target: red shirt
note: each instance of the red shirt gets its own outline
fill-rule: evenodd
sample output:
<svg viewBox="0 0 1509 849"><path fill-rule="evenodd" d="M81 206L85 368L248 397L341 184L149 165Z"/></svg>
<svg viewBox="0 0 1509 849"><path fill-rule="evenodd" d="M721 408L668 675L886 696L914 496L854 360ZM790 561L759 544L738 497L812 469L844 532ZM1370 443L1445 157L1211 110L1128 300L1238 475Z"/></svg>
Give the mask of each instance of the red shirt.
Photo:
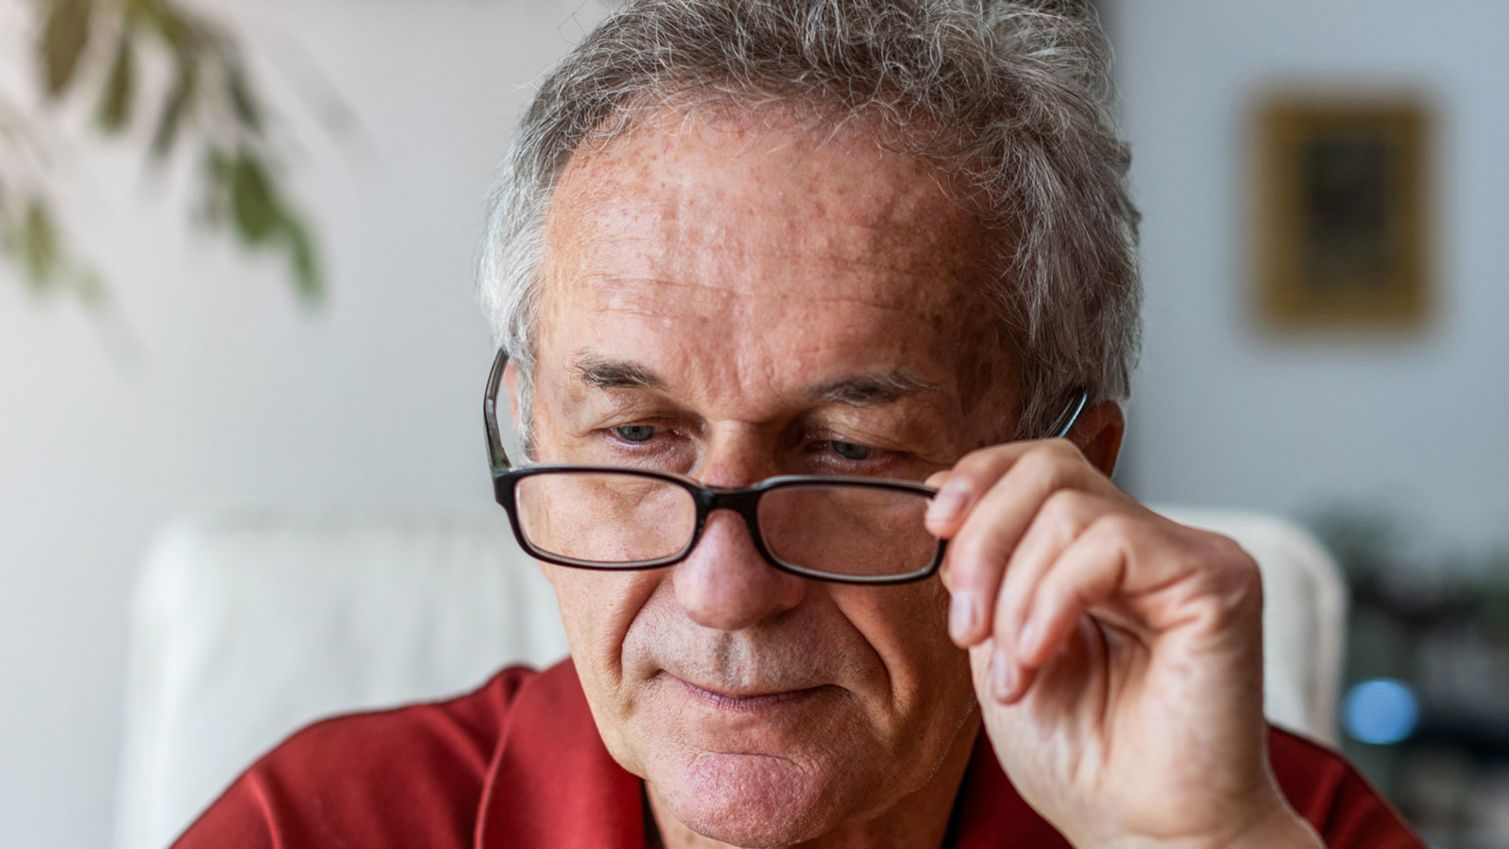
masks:
<svg viewBox="0 0 1509 849"><path fill-rule="evenodd" d="M611 759L597 732L572 664L567 661L542 672L517 667L504 670L476 692L452 700L325 720L300 731L253 765L180 837L175 849L407 849L533 847L557 849L644 848L645 836L641 781ZM1424 845L1351 766L1335 752L1276 729L1269 734L1274 771L1291 804L1337 849L1424 849ZM1058 849L1069 844L1024 802L1006 778L982 732L963 781L945 844L954 849Z"/></svg>

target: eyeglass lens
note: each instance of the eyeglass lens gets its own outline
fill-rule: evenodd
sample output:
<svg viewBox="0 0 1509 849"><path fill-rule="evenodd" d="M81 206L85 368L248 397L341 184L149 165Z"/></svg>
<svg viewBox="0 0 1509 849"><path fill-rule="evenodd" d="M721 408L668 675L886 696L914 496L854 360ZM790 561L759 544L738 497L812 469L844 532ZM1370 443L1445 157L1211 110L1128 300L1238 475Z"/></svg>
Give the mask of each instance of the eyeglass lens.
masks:
<svg viewBox="0 0 1509 849"><path fill-rule="evenodd" d="M686 552L695 533L697 507L691 492L675 483L638 475L593 472L585 473L546 473L520 478L514 492L521 531L530 545L544 554L585 564L628 567L672 558ZM938 543L923 527L929 497L921 493L834 483L778 487L765 492L759 501L758 524L766 547L777 560L808 570L843 576L874 577L910 574L929 567Z"/></svg>

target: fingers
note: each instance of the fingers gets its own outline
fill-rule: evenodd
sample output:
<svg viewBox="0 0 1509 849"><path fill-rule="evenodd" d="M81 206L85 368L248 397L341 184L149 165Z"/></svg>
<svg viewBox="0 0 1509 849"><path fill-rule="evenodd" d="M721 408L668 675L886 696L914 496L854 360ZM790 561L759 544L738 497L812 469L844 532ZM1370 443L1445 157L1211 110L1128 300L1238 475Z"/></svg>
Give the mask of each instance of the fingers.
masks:
<svg viewBox="0 0 1509 849"><path fill-rule="evenodd" d="M941 538L952 539L945 567L945 579L951 594L949 625L951 638L962 647L974 646L995 630L994 614L1007 564L1043 505L1055 492L1102 488L1110 483L1087 463L1075 447L1062 439L1007 445L969 455L950 471L927 516L928 528Z"/></svg>
<svg viewBox="0 0 1509 849"><path fill-rule="evenodd" d="M998 644L1015 645L1019 639L1026 613L1031 603L1033 589L1065 549L1098 517L1114 509L1114 505L1100 497L1073 490L1059 490L1046 499L1008 560L1003 581L995 602L996 606L992 633Z"/></svg>
<svg viewBox="0 0 1509 849"><path fill-rule="evenodd" d="M1015 660L1031 669L1046 663L1063 643L1080 619L1092 606L1113 600L1124 591L1130 557L1130 539L1118 515L1110 514L1093 524L1062 552L1034 590L1029 614L1015 649Z"/></svg>
<svg viewBox="0 0 1509 849"><path fill-rule="evenodd" d="M941 538L952 539L972 513L974 505L989 492L1006 473L1020 461L1030 457L1035 471L1057 474L1060 466L1088 465L1073 444L1063 439L1009 443L973 452L965 456L951 469L934 474L927 481L929 485L941 485L940 491L934 497L926 518L928 529Z"/></svg>
<svg viewBox="0 0 1509 849"><path fill-rule="evenodd" d="M1008 561L1000 589L995 598L995 610L991 633L998 657L992 659L992 691L1001 698L1030 686L1034 667L1024 667L1017 657L1028 611L1032 608L1034 591L1059 557L1097 518L1114 510L1116 505L1107 499L1075 490L1059 490L1046 499Z"/></svg>
<svg viewBox="0 0 1509 849"><path fill-rule="evenodd" d="M940 538L951 540L942 576L951 594L949 632L956 644L970 649L978 672L984 672L981 694L1009 704L1019 700L1032 688L1042 669L1053 661L1087 615L1134 633L1154 633L1186 623L1196 609L1216 610L1224 606L1220 599L1249 597L1240 570L1221 568L1251 560L1228 540L1171 523L1127 497L1064 439L998 446L971 454L949 471L929 478L927 484L940 487L927 516L927 527ZM1225 589L1207 578L1213 574L1238 575ZM1146 605L1146 598L1162 595L1161 604ZM1181 580L1201 572L1204 583Z"/></svg>
<svg viewBox="0 0 1509 849"><path fill-rule="evenodd" d="M1123 591L1129 558L1127 526L1123 515L1080 504L1075 519L1079 527L1066 542L1059 532L1054 535L1055 550L1045 552L1045 559L1035 563L1008 605L1016 612L1000 615L1022 623L1010 632L1009 641L998 634L992 639L996 649L991 661L990 695L1004 705L1019 702L1031 688L1040 670L1054 659L1091 607L1113 600ZM1095 517L1086 523L1084 510L1095 509Z"/></svg>
<svg viewBox="0 0 1509 849"><path fill-rule="evenodd" d="M949 471L931 476L926 483L939 488L925 520L930 532L950 541L942 575L950 594L949 633L956 644L969 649L980 698L1010 704L1021 700L1059 659L1085 655L1060 653L1075 636L1080 624L1090 636L1110 625L1143 642L1178 628L1188 635L1218 636L1204 647L1253 641L1250 632L1260 628L1261 590L1254 561L1228 538L1171 523L1126 496L1064 439L996 446L970 454Z"/></svg>
<svg viewBox="0 0 1509 849"><path fill-rule="evenodd" d="M1010 650L1002 649L999 636L995 640L999 657L993 660L993 667L992 695L1006 704L1020 700L1030 688L1037 671L1053 661L1087 614L1150 635L1168 633L1177 628L1209 634L1241 634L1259 628L1261 613L1261 583L1256 563L1230 539L1212 533L1182 528L1147 511L1111 510L1097 516L1041 570L1034 584L1018 593L1027 618Z"/></svg>

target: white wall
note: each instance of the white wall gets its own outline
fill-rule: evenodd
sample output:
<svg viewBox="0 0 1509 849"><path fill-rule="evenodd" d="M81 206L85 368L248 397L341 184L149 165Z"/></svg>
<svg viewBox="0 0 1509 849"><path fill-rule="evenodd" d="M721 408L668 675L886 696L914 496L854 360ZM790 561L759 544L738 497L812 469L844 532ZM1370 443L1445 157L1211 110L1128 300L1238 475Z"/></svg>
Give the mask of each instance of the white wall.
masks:
<svg viewBox="0 0 1509 849"><path fill-rule="evenodd" d="M58 136L71 233L103 270L138 350L130 362L68 298L32 300L10 266L0 266L0 816L5 847L104 847L111 841L113 779L119 756L127 603L133 572L154 530L177 511L226 502L338 504L487 504L490 499L478 405L491 351L472 293L471 267L490 176L536 75L575 42L601 11L594 0L451 0L421 3L278 2L248 3L210 3L243 23L249 47L277 84L299 83L313 66L341 92L363 126L356 139L335 144L308 126L308 109L291 106L304 156L293 166L327 249L330 297L323 311L301 312L275 261L245 262L230 248L184 226L184 201L143 175L135 154L67 130ZM16 91L20 12L13 6L0 16L0 84Z"/></svg>
<svg viewBox="0 0 1509 849"><path fill-rule="evenodd" d="M1133 183L1142 208L1147 340L1131 416L1128 478L1145 498L1168 501L1247 505L1299 515L1339 501L1394 509L1424 550L1435 552L1509 544L1509 190L1509 53L1505 49L1509 4L1485 0L1421 3L1414 0L1268 0L1260 3L1195 0L1115 0L1108 5L1126 128L1134 148ZM1432 96L1438 120L1434 161L1437 310L1429 329L1416 337L1288 340L1262 334L1247 311L1247 112L1253 92L1272 81L1418 89Z"/></svg>
<svg viewBox="0 0 1509 849"><path fill-rule="evenodd" d="M134 155L64 135L71 231L105 270L138 352L129 362L68 299L30 300L9 267L0 268L0 818L8 847L98 847L108 845L120 721L126 606L133 570L154 529L177 510L224 502L472 504L489 499L476 406L490 352L471 294L471 265L488 177L527 93L522 85L568 47L600 12L598 2L497 0L216 3L244 23L255 56L295 69L274 79L300 80L305 64L316 66L346 98L364 126L357 141L333 145L306 128L298 179L328 249L331 297L321 313L301 313L274 263L243 263L233 251L183 227L181 206L141 174ZM1502 48L1509 7L1492 2L1225 3L1123 0L1115 6L1123 93L1137 160L1133 172L1144 210L1149 333L1127 462L1140 491L1159 500L1245 504L1292 512L1335 495L1386 496L1421 514L1443 541L1500 538L1509 515L1505 318L1509 318L1509 241L1503 234L1509 187L1509 88ZM1431 333L1415 341L1347 344L1266 342L1249 329L1241 304L1241 105L1248 86L1278 68L1325 78L1373 75L1426 80L1441 96L1440 312Z"/></svg>

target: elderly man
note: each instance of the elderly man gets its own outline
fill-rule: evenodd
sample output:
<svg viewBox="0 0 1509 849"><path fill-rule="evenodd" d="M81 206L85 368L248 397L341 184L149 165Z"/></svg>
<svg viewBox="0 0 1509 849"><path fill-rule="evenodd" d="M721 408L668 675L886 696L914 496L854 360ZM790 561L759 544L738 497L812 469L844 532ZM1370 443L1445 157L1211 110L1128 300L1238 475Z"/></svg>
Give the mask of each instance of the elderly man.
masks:
<svg viewBox="0 0 1509 849"><path fill-rule="evenodd" d="M1337 755L1265 725L1262 713L1260 586L1255 563L1230 540L1166 521L1111 484L1137 333L1136 214L1123 189L1127 157L1103 106L1103 47L1092 21L1056 4L882 0L650 0L627 3L546 79L508 159L483 250L481 301L501 340L485 403L496 490L520 541L555 587L573 659L544 672L509 668L477 692L452 701L332 720L301 732L251 768L178 843L184 847L1188 847L1420 847L1418 839ZM495 417L494 393L510 402L522 450L510 465Z"/></svg>

